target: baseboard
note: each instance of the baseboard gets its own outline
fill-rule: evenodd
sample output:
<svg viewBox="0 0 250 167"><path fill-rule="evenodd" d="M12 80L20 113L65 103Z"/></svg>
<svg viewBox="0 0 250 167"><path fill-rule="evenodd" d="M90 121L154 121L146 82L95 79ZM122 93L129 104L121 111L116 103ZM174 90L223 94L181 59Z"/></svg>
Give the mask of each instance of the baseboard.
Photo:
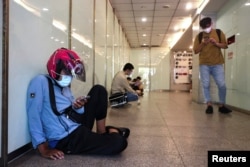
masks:
<svg viewBox="0 0 250 167"><path fill-rule="evenodd" d="M14 160L20 157L29 151L33 149L32 145L33 144L29 143L12 152L8 154L8 163L9 163Z"/></svg>

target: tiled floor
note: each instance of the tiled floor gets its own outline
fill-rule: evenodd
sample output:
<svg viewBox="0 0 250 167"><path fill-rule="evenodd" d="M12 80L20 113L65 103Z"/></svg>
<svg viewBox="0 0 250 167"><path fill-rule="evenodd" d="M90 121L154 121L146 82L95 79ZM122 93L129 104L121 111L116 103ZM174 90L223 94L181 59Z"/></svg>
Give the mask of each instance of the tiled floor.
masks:
<svg viewBox="0 0 250 167"><path fill-rule="evenodd" d="M177 93L173 92L151 92L144 95L141 99L141 104L133 103L122 108L116 109L109 108L108 115L107 124L119 126L125 126L131 128L131 134L128 140L129 142L128 148L121 154L116 156L94 156L66 155L65 159L53 161L42 158L39 154L34 151L30 152L24 156L13 162L8 166L13 167L71 167L85 167L89 166L108 167L195 167L207 167L207 150L250 150L250 115L235 111L228 115L217 113L217 107L213 107L215 112L211 115L206 115L204 111L206 106L192 102L190 94L181 92Z"/></svg>

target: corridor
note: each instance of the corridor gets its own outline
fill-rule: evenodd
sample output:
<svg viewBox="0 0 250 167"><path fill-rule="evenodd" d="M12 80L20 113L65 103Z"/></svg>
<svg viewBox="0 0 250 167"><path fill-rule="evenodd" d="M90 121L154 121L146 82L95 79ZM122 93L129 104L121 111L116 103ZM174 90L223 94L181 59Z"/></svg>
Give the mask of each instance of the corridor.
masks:
<svg viewBox="0 0 250 167"><path fill-rule="evenodd" d="M122 154L114 156L95 156L65 155L65 159L53 161L42 158L36 151L31 151L8 165L11 167L89 167L153 167L207 167L207 150L250 150L250 135L249 131L250 125L250 115L235 111L227 115L219 113L217 107L214 107L214 113L210 115L205 114L205 105L192 102L191 94L186 92L151 92L146 94L140 100L140 105L134 102L127 105L122 108L109 108L108 111L107 125L122 126L129 127L131 131L130 136L128 140L129 144L127 148Z"/></svg>

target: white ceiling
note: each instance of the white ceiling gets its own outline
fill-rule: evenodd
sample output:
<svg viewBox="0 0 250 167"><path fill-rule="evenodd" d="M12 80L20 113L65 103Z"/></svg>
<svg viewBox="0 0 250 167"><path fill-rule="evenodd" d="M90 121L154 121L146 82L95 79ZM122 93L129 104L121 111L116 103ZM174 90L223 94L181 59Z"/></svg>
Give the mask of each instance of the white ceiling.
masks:
<svg viewBox="0 0 250 167"><path fill-rule="evenodd" d="M188 23L184 23L187 19L191 23L197 9L204 0L109 0L113 8L121 26L125 34L129 44L131 48L138 48L147 46L156 47L170 47L175 50L189 50L189 48L192 44L192 30ZM216 13L223 5L228 0L210 0L208 4L205 8L202 13ZM177 43L172 41L176 38L174 35L178 33L184 33L181 39ZM191 3L192 5L191 9L187 10L186 7L187 3ZM142 17L146 17L147 21L142 23L141 19ZM178 26L177 30L174 29ZM144 33L147 36L143 36Z"/></svg>

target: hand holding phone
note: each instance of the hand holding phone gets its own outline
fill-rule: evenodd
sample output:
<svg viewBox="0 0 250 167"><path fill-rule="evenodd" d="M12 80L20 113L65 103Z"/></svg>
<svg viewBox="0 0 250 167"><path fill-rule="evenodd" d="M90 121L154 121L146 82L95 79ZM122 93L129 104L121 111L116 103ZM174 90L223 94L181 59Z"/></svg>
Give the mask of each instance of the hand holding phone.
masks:
<svg viewBox="0 0 250 167"><path fill-rule="evenodd" d="M203 43L207 44L211 41L210 40L208 36L204 36L202 40Z"/></svg>
<svg viewBox="0 0 250 167"><path fill-rule="evenodd" d="M84 106L85 104L86 102L87 104L87 99L88 99L91 97L87 95L88 96L81 96L76 99L73 103L74 104L72 104L75 109L78 109Z"/></svg>
<svg viewBox="0 0 250 167"><path fill-rule="evenodd" d="M81 96L83 97L79 100L84 101L90 98L90 96L88 95L86 96Z"/></svg>

